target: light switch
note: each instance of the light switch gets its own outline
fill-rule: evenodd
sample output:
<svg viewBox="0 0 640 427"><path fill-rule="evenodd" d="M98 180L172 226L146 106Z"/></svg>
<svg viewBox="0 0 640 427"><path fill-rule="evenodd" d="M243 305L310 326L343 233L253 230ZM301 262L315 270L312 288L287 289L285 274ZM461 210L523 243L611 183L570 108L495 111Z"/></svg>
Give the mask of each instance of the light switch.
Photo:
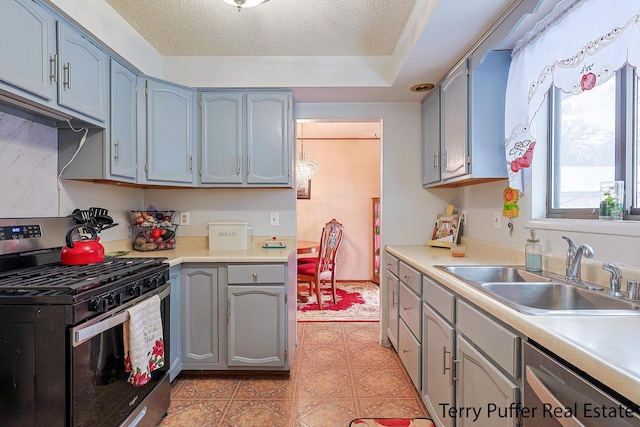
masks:
<svg viewBox="0 0 640 427"><path fill-rule="evenodd" d="M269 219L270 226L279 226L279 213L277 212L271 212L270 215L270 221Z"/></svg>

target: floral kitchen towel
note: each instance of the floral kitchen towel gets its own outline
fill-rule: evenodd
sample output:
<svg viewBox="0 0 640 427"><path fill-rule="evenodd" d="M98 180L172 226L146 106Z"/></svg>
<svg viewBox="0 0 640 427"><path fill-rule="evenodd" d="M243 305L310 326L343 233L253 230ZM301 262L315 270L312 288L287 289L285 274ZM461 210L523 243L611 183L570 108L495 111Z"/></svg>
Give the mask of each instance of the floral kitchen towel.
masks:
<svg viewBox="0 0 640 427"><path fill-rule="evenodd" d="M125 359L125 370L131 374L127 380L135 386L141 386L147 383L151 378L151 372L164 366L164 346L162 325L160 313L160 298L156 295L128 309L129 319L124 323L123 328Z"/></svg>

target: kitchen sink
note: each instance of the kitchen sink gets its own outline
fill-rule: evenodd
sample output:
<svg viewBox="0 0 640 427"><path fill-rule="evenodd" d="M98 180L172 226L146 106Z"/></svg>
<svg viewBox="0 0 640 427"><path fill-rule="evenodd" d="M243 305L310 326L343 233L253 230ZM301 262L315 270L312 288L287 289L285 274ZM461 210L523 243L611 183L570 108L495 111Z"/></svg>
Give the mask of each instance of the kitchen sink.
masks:
<svg viewBox="0 0 640 427"><path fill-rule="evenodd" d="M607 295L603 287L596 285L591 286L587 283L581 284L565 281L559 276L544 272L539 274L526 271L523 266L496 266L479 265L475 266L436 266L455 276L489 296L507 306L525 314L536 315L640 315L640 304Z"/></svg>
<svg viewBox="0 0 640 427"><path fill-rule="evenodd" d="M583 314L593 315L616 314L640 314L640 306L630 301L611 297L604 293L591 291L571 284L549 282L541 283L485 283L481 285L482 289L514 309L527 314L560 315Z"/></svg>
<svg viewBox="0 0 640 427"><path fill-rule="evenodd" d="M441 268L450 273L466 281L470 281L479 283L498 282L502 283L525 282L550 282L551 279L541 275L526 271L523 267L513 266L442 266Z"/></svg>

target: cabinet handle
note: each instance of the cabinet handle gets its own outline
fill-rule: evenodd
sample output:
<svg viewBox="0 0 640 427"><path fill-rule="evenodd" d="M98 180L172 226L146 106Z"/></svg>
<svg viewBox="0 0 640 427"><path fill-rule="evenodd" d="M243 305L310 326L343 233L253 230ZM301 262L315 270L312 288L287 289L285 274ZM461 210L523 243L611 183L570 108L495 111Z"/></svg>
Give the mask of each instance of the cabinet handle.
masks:
<svg viewBox="0 0 640 427"><path fill-rule="evenodd" d="M404 354L409 353L409 350L405 349L402 350L402 351Z"/></svg>
<svg viewBox="0 0 640 427"><path fill-rule="evenodd" d="M229 299L228 301L228 321L230 318L231 313L231 309L230 305L231 301Z"/></svg>
<svg viewBox="0 0 640 427"><path fill-rule="evenodd" d="M406 311L410 310L411 307L407 306L406 306L402 308L404 309L402 310Z"/></svg>
<svg viewBox="0 0 640 427"><path fill-rule="evenodd" d="M241 159L238 155L237 160L237 174L240 174L241 170Z"/></svg>
<svg viewBox="0 0 640 427"><path fill-rule="evenodd" d="M396 303L396 299L397 291L393 290L395 291L392 291L392 306L394 306L398 303Z"/></svg>
<svg viewBox="0 0 640 427"><path fill-rule="evenodd" d="M54 56L50 56L50 76L49 74L50 81L56 82L57 84L58 79L57 62L57 58L58 60L57 54L52 55Z"/></svg>
<svg viewBox="0 0 640 427"><path fill-rule="evenodd" d="M115 151L114 156L114 160L119 161L120 147L120 142L121 141L117 140L114 145Z"/></svg>
<svg viewBox="0 0 640 427"><path fill-rule="evenodd" d="M253 281L256 282L257 282L257 277L258 277L257 273L253 273L252 278L253 276Z"/></svg>
<svg viewBox="0 0 640 427"><path fill-rule="evenodd" d="M447 162L447 151L445 150L441 155L441 168L445 168L446 170Z"/></svg>
<svg viewBox="0 0 640 427"><path fill-rule="evenodd" d="M453 362L452 352L447 351L446 347L443 347L443 375L446 375L447 371L449 371L449 381L450 385L453 385L453 370L452 368L454 361ZM447 366L447 360L449 360L449 366Z"/></svg>
<svg viewBox="0 0 640 427"><path fill-rule="evenodd" d="M189 171L192 172L193 170L193 156L189 156Z"/></svg>
<svg viewBox="0 0 640 427"><path fill-rule="evenodd" d="M434 153L433 168L436 169L438 168L438 153Z"/></svg>
<svg viewBox="0 0 640 427"><path fill-rule="evenodd" d="M457 374L457 368L459 361L452 358L452 368L453 368L451 372L451 383L452 385L454 381L458 381L458 379L457 375L452 372L455 370Z"/></svg>
<svg viewBox="0 0 640 427"><path fill-rule="evenodd" d="M64 72L65 70L64 77L63 86L65 86L69 89L71 89L71 63L69 62L64 66L63 67Z"/></svg>

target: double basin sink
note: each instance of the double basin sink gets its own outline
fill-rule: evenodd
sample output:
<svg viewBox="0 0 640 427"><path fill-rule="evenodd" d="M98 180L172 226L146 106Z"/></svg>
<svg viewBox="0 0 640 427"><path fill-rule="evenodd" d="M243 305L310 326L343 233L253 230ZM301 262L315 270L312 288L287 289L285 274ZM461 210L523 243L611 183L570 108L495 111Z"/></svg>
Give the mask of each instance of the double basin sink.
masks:
<svg viewBox="0 0 640 427"><path fill-rule="evenodd" d="M609 296L602 287L595 286L590 289L586 285L562 280L559 277L544 273L538 274L526 271L523 267L505 266L436 266L482 291L489 296L522 313L533 315L640 315L640 305L631 301Z"/></svg>

